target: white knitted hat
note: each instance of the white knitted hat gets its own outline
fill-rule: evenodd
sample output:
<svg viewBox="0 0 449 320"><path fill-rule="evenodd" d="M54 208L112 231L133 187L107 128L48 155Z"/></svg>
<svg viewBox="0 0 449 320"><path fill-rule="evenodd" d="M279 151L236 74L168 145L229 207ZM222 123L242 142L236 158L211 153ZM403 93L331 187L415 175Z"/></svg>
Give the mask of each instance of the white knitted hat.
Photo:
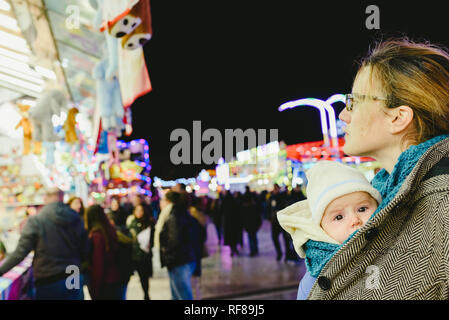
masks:
<svg viewBox="0 0 449 320"><path fill-rule="evenodd" d="M312 220L318 225L320 225L322 217L326 208L330 202L337 198L350 193L361 191L369 193L379 204L382 200L380 193L373 187L362 173L358 170L349 166L333 161L328 161L324 160L319 162L306 172L308 183L306 191L308 204L312 213Z"/></svg>
<svg viewBox="0 0 449 320"><path fill-rule="evenodd" d="M329 236L321 227L321 220L324 212L329 203L338 197L358 191L364 191L370 194L379 204L381 201L381 196L377 190L373 188L362 173L355 169L337 162L329 161L320 161L305 173L308 179L307 194L307 199L293 204L277 213L278 220L281 227L289 233L292 237L294 248L302 259L306 256L303 244L310 240L339 244L336 240Z"/></svg>

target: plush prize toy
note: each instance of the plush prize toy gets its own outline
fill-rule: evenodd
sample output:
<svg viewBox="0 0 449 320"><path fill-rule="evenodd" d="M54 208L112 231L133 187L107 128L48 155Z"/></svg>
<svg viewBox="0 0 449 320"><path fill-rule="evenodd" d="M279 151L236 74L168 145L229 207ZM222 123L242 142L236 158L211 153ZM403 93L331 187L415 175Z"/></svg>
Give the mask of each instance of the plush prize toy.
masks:
<svg viewBox="0 0 449 320"><path fill-rule="evenodd" d="M152 30L150 8L149 0L103 0L104 2L102 6L98 5L99 12L101 12L102 24L100 31L108 31L109 35L116 38L122 38L121 44L123 48L132 50L143 46L152 36Z"/></svg>
<svg viewBox="0 0 449 320"><path fill-rule="evenodd" d="M103 23L102 27L100 31L108 30L108 33L112 36L116 38L120 38L130 33L136 29L142 22L139 16L131 14L132 9L140 0L104 0L105 4L102 9L102 13Z"/></svg>
<svg viewBox="0 0 449 320"><path fill-rule="evenodd" d="M97 97L96 108L98 108L101 119L101 125L103 130L108 131L114 130L119 135L121 135L121 130L124 129L123 121L124 113L120 89L120 85L118 80L115 76L113 79L108 79L106 75L106 71L108 67L108 59L102 59L95 67L93 71L93 77L96 81L96 95Z"/></svg>
<svg viewBox="0 0 449 320"><path fill-rule="evenodd" d="M24 128L23 129L23 155L27 155L29 154L31 149L32 131L32 126L31 122L28 117L28 113L27 113L30 108L30 106L28 105L18 104L18 107L22 116L22 118L16 126L15 129L17 129L20 127Z"/></svg>
<svg viewBox="0 0 449 320"><path fill-rule="evenodd" d="M75 125L76 125L76 116L79 112L77 108L74 107L69 110L66 121L65 122L63 127L65 131L65 141L70 144L75 143L78 141L78 137L77 137Z"/></svg>
<svg viewBox="0 0 449 320"><path fill-rule="evenodd" d="M105 2L106 0L90 0L92 7L97 10L95 16L93 20L93 26L98 29L102 31L105 36L106 43L106 47L103 48L103 56L107 58L107 64L105 76L107 80L113 80L113 78L117 76L118 64L118 39L112 36L107 32L103 32L103 28L101 28L103 21L103 14Z"/></svg>
<svg viewBox="0 0 449 320"><path fill-rule="evenodd" d="M35 107L31 108L29 113L33 129L34 141L35 143L34 154L41 154L41 143L45 141L48 142L54 142L58 140L58 136L54 132L52 117L54 114L59 115L62 110L66 108L67 100L63 92L58 89L48 89L37 101Z"/></svg>
<svg viewBox="0 0 449 320"><path fill-rule="evenodd" d="M129 33L124 36L121 40L121 44L123 48L131 50L141 47L148 41L152 38L152 30L150 8L150 4L149 0L140 0L131 10L129 15L133 17L137 17L141 22L136 29Z"/></svg>

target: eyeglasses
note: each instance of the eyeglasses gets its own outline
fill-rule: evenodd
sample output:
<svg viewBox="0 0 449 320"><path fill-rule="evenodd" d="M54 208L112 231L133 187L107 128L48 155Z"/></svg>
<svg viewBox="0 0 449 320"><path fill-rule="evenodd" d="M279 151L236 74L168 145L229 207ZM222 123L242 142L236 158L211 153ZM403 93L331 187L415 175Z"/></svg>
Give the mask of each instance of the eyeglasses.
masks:
<svg viewBox="0 0 449 320"><path fill-rule="evenodd" d="M354 104L354 100L357 100L362 101L368 99L376 101L388 101L388 99L375 96L368 95L350 94L346 94L345 97L346 110L348 111L352 111L353 109Z"/></svg>

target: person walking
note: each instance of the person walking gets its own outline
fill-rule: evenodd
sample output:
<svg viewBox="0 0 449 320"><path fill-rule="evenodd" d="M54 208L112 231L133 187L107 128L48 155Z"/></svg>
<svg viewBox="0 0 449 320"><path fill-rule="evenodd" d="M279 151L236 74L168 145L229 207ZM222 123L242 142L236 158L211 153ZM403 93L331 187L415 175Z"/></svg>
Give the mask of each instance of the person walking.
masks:
<svg viewBox="0 0 449 320"><path fill-rule="evenodd" d="M191 278L195 270L196 262L198 258L198 249L200 241L199 236L200 233L199 226L195 219L189 214L187 200L184 194L172 191L168 191L161 200L161 212L155 228L155 245L160 251L161 267L167 267L170 281L170 287L173 300L192 300L193 296L191 282Z"/></svg>
<svg viewBox="0 0 449 320"><path fill-rule="evenodd" d="M195 269L192 276L192 282L193 296L194 300L202 300L201 287L202 261L202 259L208 255L206 244L207 238L207 230L208 218L206 214L202 211L203 206L202 199L197 197L192 198L192 203L189 211L191 215L198 223L200 227L200 240L196 249L197 254L196 257L196 264Z"/></svg>
<svg viewBox="0 0 449 320"><path fill-rule="evenodd" d="M243 226L246 231L248 235L248 240L250 248L250 256L253 257L258 255L259 253L257 233L260 228L262 224L261 209L256 200L256 196L251 192L249 187L247 185L246 190L242 197L241 208L241 215L243 222Z"/></svg>
<svg viewBox="0 0 449 320"><path fill-rule="evenodd" d="M366 224L333 250L314 252L325 262L307 299L332 300L445 300L449 299L449 250L449 214L449 54L447 50L430 43L418 43L405 38L383 40L372 47L367 57L362 60L352 87L352 93L346 95L346 108L339 114L339 118L346 123L344 152L349 155L375 158L382 168L370 183L381 193L382 201ZM314 247L315 243L307 242L307 246ZM367 280L366 273L371 273Z"/></svg>
<svg viewBox="0 0 449 320"><path fill-rule="evenodd" d="M67 289L66 280L69 275L66 271L69 266L81 267L82 262L88 259L90 247L87 234L80 216L67 205L63 203L64 192L56 188L52 188L47 191L44 200L46 204L37 215L29 217L23 229L16 249L8 256L0 267L0 276L7 272L22 261L30 252L34 251L33 264L33 273L35 281L35 298L53 300L84 300L81 278L75 281L75 289Z"/></svg>
<svg viewBox="0 0 449 320"><path fill-rule="evenodd" d="M277 254L276 258L277 262L281 260L283 255L279 239L281 233L284 240L285 250L285 262L296 261L297 254L294 249L291 237L280 225L277 216L277 212L283 209L287 206L287 194L280 189L279 185L275 184L271 193L268 204L270 212L272 230L271 228L272 240Z"/></svg>
<svg viewBox="0 0 449 320"><path fill-rule="evenodd" d="M231 247L231 256L239 256L240 254L237 247L239 243L242 243L242 224L239 207L236 199L229 190L226 190L223 199L220 209L223 217L224 244Z"/></svg>
<svg viewBox="0 0 449 320"><path fill-rule="evenodd" d="M223 217L221 207L221 196L216 199L212 199L212 200L210 204L210 210L209 208L211 218L216 230L218 242L220 248L223 242Z"/></svg>
<svg viewBox="0 0 449 320"><path fill-rule="evenodd" d="M133 240L132 260L135 272L137 271L144 294L144 300L150 300L149 290L150 292L150 279L153 275L152 256L152 247L154 235L154 226L153 224L146 206L141 204L136 206L130 220L129 219L128 228L132 234ZM143 249L142 248L138 238L140 233L148 228L150 228L149 248L148 252Z"/></svg>
<svg viewBox="0 0 449 320"><path fill-rule="evenodd" d="M92 244L92 252L90 258L88 285L90 295L93 300L120 300L122 297L120 273L118 266L118 261L120 258L118 255L118 240L115 230L108 220L103 208L99 205L92 205L86 211L85 218L87 230Z"/></svg>

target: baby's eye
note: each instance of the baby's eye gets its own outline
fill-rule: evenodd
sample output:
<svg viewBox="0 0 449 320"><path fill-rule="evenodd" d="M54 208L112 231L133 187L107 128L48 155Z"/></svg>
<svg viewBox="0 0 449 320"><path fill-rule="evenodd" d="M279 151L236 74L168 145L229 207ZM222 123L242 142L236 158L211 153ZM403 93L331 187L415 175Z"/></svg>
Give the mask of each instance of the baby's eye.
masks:
<svg viewBox="0 0 449 320"><path fill-rule="evenodd" d="M358 210L358 212L362 212L362 213L366 211L368 208L369 207L360 207Z"/></svg>
<svg viewBox="0 0 449 320"><path fill-rule="evenodd" d="M340 221L339 220L343 219L343 217L340 213L339 215L335 216L334 220Z"/></svg>

